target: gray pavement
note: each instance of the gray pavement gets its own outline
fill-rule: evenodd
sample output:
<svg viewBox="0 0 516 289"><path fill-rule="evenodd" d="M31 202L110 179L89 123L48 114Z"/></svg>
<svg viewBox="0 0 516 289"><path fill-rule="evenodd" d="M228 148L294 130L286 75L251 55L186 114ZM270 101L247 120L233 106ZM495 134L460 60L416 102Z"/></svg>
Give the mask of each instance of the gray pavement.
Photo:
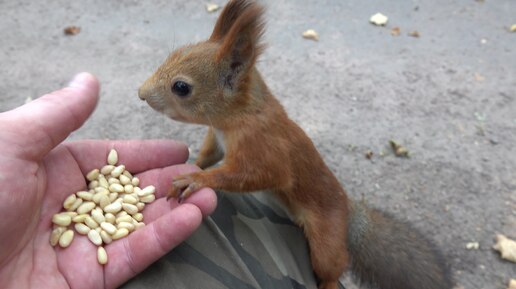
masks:
<svg viewBox="0 0 516 289"><path fill-rule="evenodd" d="M333 170L354 198L366 198L368 203L411 222L437 242L448 257L459 285L465 288L506 288L510 278L516 279L516 264L504 261L492 250L495 234L502 233L516 240L516 33L508 33L508 27L516 22L516 0L423 1L419 0L382 1L334 0L310 1L268 1L268 25L265 37L268 48L260 60L259 67L269 86L291 115L310 135ZM34 98L63 86L76 72L89 71L97 75L102 84L101 99L96 111L85 125L72 135L70 139L123 139L174 138L190 144L194 155L198 149L206 128L173 122L154 112L137 98L137 88L175 47L208 38L218 13L206 13L203 1L25 1L3 0L0 4L0 112L23 104L28 97ZM388 146L389 139L396 139L410 150L411 158L396 158ZM368 23L369 16L379 11L391 18L386 27L377 27ZM320 35L319 42L303 39L300 34L307 29L315 29ZM81 26L80 34L65 37L62 29L70 25ZM479 249L465 249L468 242L479 242ZM391 36L393 27L400 27L400 36ZM369 149L374 153L370 161L363 156ZM406 34L418 30L418 38Z"/></svg>

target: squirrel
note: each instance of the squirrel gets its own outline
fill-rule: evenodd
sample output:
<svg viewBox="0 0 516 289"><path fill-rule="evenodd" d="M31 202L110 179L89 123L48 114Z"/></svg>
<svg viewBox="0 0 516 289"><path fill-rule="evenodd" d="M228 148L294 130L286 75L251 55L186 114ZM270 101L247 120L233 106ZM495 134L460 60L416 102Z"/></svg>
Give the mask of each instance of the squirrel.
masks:
<svg viewBox="0 0 516 289"><path fill-rule="evenodd" d="M268 88L254 63L265 48L261 38L264 32L264 7L252 0L230 0L222 11L208 40L179 48L170 54L163 64L139 87L138 96L154 109L177 121L207 125L209 129L195 164L205 170L174 177L168 196L182 200L203 187L230 192L249 192L265 190L275 194L286 206L295 223L302 227L309 245L312 268L318 280L318 289L334 289L338 287L338 279L348 268L362 284L383 289L452 289L452 278L446 263L437 248L420 233L409 225L396 220L385 213L350 200L340 183L324 162L311 140L299 126L289 118L283 107ZM208 168L222 160L218 167Z"/></svg>

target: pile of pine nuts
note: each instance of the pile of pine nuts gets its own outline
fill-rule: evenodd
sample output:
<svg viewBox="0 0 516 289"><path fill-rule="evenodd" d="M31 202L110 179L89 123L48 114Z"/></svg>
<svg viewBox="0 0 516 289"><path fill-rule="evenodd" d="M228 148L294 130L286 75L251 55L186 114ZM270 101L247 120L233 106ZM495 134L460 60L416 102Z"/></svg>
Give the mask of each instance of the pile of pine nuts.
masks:
<svg viewBox="0 0 516 289"><path fill-rule="evenodd" d="M74 238L74 231L68 227L74 226L76 233L87 236L90 241L98 247L97 254L98 262L103 265L108 262L107 254L102 244L108 244L115 240L125 237L130 233L144 226L142 211L147 203L155 201L155 186L148 186L142 189L138 187L139 179L126 170L124 165L118 165L118 152L112 148L107 157L107 164L100 169L94 169L85 176L88 182L88 191L80 191L69 196L63 202L64 212L58 213L53 216L52 221L54 228L50 236L50 244L55 247L58 243L61 248L67 248Z"/></svg>

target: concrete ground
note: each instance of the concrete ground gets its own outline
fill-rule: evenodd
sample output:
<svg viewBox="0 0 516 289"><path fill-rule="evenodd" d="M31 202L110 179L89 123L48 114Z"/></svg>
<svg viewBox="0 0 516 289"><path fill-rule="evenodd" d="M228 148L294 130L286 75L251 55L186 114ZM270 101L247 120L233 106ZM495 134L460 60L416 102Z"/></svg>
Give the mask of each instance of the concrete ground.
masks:
<svg viewBox="0 0 516 289"><path fill-rule="evenodd" d="M466 289L481 288L506 288L510 278L516 278L516 264L503 261L492 248L497 232L516 238L516 33L510 33L507 28L516 22L516 0L456 1L437 0L363 1L356 0L286 1L268 0L268 26L265 38L269 46L260 60L259 67L268 84L290 114L310 135L329 164L353 197L366 199L370 204L411 222L437 242L447 256L459 285ZM203 1L170 0L140 1L24 1L0 0L0 96L0 112L23 104L28 97L34 98L64 85L76 71L90 71L97 75L102 84L101 99L95 113L71 138L120 139L174 138L189 143L195 155L206 128L177 123L157 114L137 98L137 88L175 47L208 38L218 13L207 13ZM387 143L394 138L409 149L411 158L395 157ZM368 23L369 16L379 11L390 17L386 27L377 27ZM307 29L315 29L321 37L317 42L301 38L301 33ZM81 30L76 36L65 36L62 29L70 25L80 26ZM468 250L466 244L477 241L480 248ZM400 28L399 36L391 36L391 28ZM364 156L367 150L374 152L371 161ZM408 36L417 30L420 37Z"/></svg>

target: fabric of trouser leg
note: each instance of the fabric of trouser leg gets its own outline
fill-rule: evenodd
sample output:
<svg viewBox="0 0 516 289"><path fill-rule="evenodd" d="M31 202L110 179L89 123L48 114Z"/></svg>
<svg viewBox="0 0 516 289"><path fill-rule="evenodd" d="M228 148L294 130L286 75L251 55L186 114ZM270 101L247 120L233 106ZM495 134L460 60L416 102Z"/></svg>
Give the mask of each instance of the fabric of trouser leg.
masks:
<svg viewBox="0 0 516 289"><path fill-rule="evenodd" d="M310 289L318 288L310 263L309 251L306 240L301 229L291 222L284 210L267 193L240 194L218 193L218 206L214 213L203 221L199 229L188 239L134 278L122 286L122 288L180 288L240 289L252 288L275 289L289 288Z"/></svg>

